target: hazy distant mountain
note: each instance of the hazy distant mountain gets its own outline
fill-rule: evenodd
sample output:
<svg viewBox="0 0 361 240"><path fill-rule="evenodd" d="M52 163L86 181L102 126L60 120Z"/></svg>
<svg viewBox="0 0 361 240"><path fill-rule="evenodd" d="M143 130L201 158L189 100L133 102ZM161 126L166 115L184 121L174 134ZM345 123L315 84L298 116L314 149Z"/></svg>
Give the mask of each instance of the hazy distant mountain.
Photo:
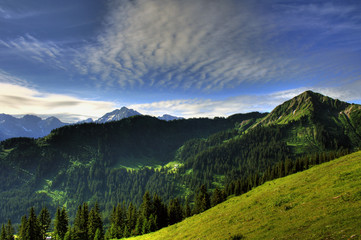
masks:
<svg viewBox="0 0 361 240"><path fill-rule="evenodd" d="M122 109L117 109L109 113L107 113L103 116L94 122L99 123L104 123L114 121L116 121L133 116L139 115L143 115L142 114L132 109L129 109L125 107L120 108Z"/></svg>
<svg viewBox="0 0 361 240"><path fill-rule="evenodd" d="M178 117L167 114L162 115L164 116L159 116L158 119L167 121L178 120L185 119L182 117Z"/></svg>
<svg viewBox="0 0 361 240"><path fill-rule="evenodd" d="M116 121L133 116L142 115L142 114L132 109L129 109L125 107L120 108L122 109L117 109L111 112L107 113L103 116L94 122L99 123L104 123L114 121ZM182 117L178 117L167 114L162 115L164 116L158 116L157 118L161 120L170 121L174 120L185 119Z"/></svg>
<svg viewBox="0 0 361 240"><path fill-rule="evenodd" d="M61 127L70 124L61 122L58 118L54 117L50 117L46 119L41 119L40 117L32 115L26 115L21 118L17 118L13 116L6 114L0 114L0 141L10 138L19 137L24 137L37 138L45 136L49 134L53 129ZM125 107L120 108L122 109L117 109L111 112L107 113L103 116L95 121L90 118L78 122L75 124L89 123L93 122L100 123L104 123L114 121L116 121L133 116L142 115L142 114L132 109L129 109ZM183 119L182 117L178 117L165 114L163 116L159 116L158 119L168 121Z"/></svg>
<svg viewBox="0 0 361 240"><path fill-rule="evenodd" d="M21 118L16 118L10 115L4 114L0 114L0 140L16 137L27 137L36 138L45 136L49 134L53 129L61 127L68 124L62 122L55 117L50 117L44 120L39 117L32 115L26 115Z"/></svg>
<svg viewBox="0 0 361 240"><path fill-rule="evenodd" d="M89 119L82 120L77 122L76 124L88 123L92 123L93 121L93 119L91 118L87 118Z"/></svg>

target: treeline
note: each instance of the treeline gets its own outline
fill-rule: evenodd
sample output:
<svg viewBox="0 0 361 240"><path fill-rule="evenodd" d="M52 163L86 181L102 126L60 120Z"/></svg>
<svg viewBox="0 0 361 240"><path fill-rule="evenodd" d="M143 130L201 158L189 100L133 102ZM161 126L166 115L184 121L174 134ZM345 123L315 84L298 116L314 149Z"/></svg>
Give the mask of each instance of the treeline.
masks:
<svg viewBox="0 0 361 240"><path fill-rule="evenodd" d="M245 193L249 191L253 188L259 186L268 181L287 176L298 172L306 170L313 166L330 161L350 153L349 149L341 149L339 150L313 154L298 158L295 161L288 159L279 162L273 166L269 166L265 172L261 172L255 173L246 177L240 178L232 181L226 185L224 190L226 195L228 196L233 194L237 196Z"/></svg>
<svg viewBox="0 0 361 240"><path fill-rule="evenodd" d="M270 167L279 162L284 162L288 159L296 159L295 150L285 142L289 132L294 127L304 128L308 125L306 120L285 125L276 125L264 127L258 127L248 130L246 134L242 133L238 128L218 132L205 139L198 138L190 140L183 145L174 156L177 161L184 164L177 167L176 171L172 171L168 168L130 170L108 166L110 159L114 159L112 148L100 148L96 151L86 150L82 153L86 156L63 155L58 156L55 150L34 151L38 148L33 140L25 139L13 139L5 142L7 149L14 145L18 148L32 152L29 156L53 159L54 163L39 164L39 169L32 172L23 170L21 165L8 168L0 169L5 184L13 184L18 187L10 191L4 190L1 194L2 198L7 200L2 202L2 220L20 218L24 210L34 206L39 208L39 202L50 202L48 195L44 193L35 192L46 183L44 179L49 173L43 172L50 165L56 165L59 159L69 158L69 162L51 177L52 181L48 189L55 192L60 191L64 193L72 218L77 210L76 206L84 202L99 202L105 212L105 218L107 222L114 205L123 201L126 205L133 203L136 207L141 204L143 195L146 191L155 192L168 204L174 197L182 197L181 201L184 202L185 192L192 192L187 198L194 199L193 192L203 184L209 189L213 189L217 186L224 186L237 179L253 179L257 176L262 176ZM326 147L328 142L337 142L336 138L331 135L325 135L325 131L321 127L315 129L315 137L320 147L311 151L331 151ZM54 202L48 205L51 211L56 211L56 205L63 205L65 201L59 198L59 202ZM8 160L16 163L17 154L23 154L19 151L15 151ZM23 199L30 199L25 203Z"/></svg>
<svg viewBox="0 0 361 240"><path fill-rule="evenodd" d="M171 199L167 205L156 193L152 196L147 190L142 198L142 202L139 208L134 204L130 203L127 208L125 203L114 206L110 216L109 226L105 232L104 228L104 224L101 212L97 201L90 211L88 204L84 203L79 206L75 216L73 225L69 226L69 218L66 209L58 207L55 215L54 226L52 237L61 240L99 240L121 238L145 234L179 222L186 218L204 211L226 200L228 196L235 195L237 196L245 193L267 181L282 177L305 170L312 166L324 163L349 153L349 149L343 149L338 151L332 151L310 155L299 158L294 161L287 159L267 168L265 172L259 172L240 179L235 180L227 184L223 190L215 189L212 195L210 195L205 184L201 185L196 191L194 195L194 201L191 205L188 199L183 203L179 198ZM48 210L44 206L37 217L33 207L29 211L29 216L24 215L21 219L21 223L18 232L18 238L21 240L45 240L51 225L51 218ZM10 219L7 224L3 224L1 229L0 240L14 240L14 231Z"/></svg>
<svg viewBox="0 0 361 240"><path fill-rule="evenodd" d="M98 240L120 238L145 234L179 222L188 217L202 212L219 203L225 200L224 192L217 189L211 197L204 184L195 193L196 197L192 208L187 200L183 205L178 198L174 198L167 205L156 193L152 196L148 191L144 194L142 203L139 208L131 202L126 208L125 203L114 206L111 214L110 221L107 231L104 230L104 221L98 203L94 204L93 208L89 208L88 203L84 203L79 206L72 225L71 225L66 208L57 208L53 225L53 230L51 233L52 220L48 209L44 206L37 217L34 206L30 208L29 215L22 216L18 232L18 239L23 240L45 240L48 235L54 239L61 240ZM14 240L15 231L9 219L7 224L2 225L0 236L0 240Z"/></svg>

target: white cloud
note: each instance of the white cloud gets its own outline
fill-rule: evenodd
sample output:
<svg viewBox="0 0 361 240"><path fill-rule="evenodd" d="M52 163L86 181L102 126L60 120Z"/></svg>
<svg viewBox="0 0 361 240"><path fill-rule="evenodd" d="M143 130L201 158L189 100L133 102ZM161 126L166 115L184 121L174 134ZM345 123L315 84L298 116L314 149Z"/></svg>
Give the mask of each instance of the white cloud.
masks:
<svg viewBox="0 0 361 240"><path fill-rule="evenodd" d="M0 100L1 104L0 108L0 112L13 115L17 115L32 114L45 117L56 116L65 122L74 122L88 118L97 118L105 113L114 109L114 104L110 102L100 101L85 100L70 96L61 94L55 94L43 92L27 87L11 83L3 83L0 75Z"/></svg>

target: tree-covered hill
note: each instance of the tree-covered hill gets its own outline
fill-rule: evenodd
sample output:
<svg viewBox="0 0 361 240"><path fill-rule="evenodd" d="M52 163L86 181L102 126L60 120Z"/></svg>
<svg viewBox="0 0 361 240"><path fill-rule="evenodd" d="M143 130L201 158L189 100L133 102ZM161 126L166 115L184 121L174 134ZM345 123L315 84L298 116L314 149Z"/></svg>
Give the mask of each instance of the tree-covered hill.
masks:
<svg viewBox="0 0 361 240"><path fill-rule="evenodd" d="M169 122L146 116L136 116L118 121L102 124L90 123L66 126L52 131L50 135L40 139L20 138L9 139L2 142L0 146L1 179L0 208L1 215L4 219L17 216L30 206L46 204L53 206L74 203L75 208L78 203L92 199L104 204L105 195L109 204L122 201L139 203L144 193L148 183L155 189L160 184L162 189L169 188L172 193L176 191L175 183L167 182L157 182L154 168L159 168L173 161L177 150L187 141L194 138L205 138L214 133L232 128L238 123L247 120L258 119L266 114L254 113L234 115L228 118L178 120ZM150 176L154 178L154 184L150 183Z"/></svg>
<svg viewBox="0 0 361 240"><path fill-rule="evenodd" d="M50 135L39 139L18 138L5 140L0 145L0 179L2 183L0 187L0 221L4 222L9 218L16 222L32 205L39 209L46 204L53 212L57 206L66 206L71 216L75 214L77 207L84 202L94 204L97 200L106 220L115 205L122 202L139 206L146 191L158 194L166 203L177 197L184 203L188 199L192 206L196 190L203 184L212 192L217 187L226 191L230 194L245 191L260 183L260 176L267 176L275 166L282 166L282 171L287 172L298 162L308 162L316 164L330 158L338 153L357 150L361 145L361 106L336 100L308 91L284 103L268 114L253 113L233 115L227 118L203 119L187 119L167 122L147 116L138 116L103 124L90 123L63 127L55 130ZM240 184L244 189L240 190Z"/></svg>

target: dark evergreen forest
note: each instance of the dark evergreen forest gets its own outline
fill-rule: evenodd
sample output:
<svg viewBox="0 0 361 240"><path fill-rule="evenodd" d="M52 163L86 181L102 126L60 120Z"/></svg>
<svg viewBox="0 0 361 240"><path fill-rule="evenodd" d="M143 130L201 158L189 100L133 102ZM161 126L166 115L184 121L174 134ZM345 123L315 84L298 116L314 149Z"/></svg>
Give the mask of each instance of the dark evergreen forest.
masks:
<svg viewBox="0 0 361 240"><path fill-rule="evenodd" d="M32 216L45 207L52 214L53 224L52 230L62 238L73 239L93 239L97 236L114 237L136 235L152 231L180 221L184 218L201 212L223 201L229 196L242 194L267 181L303 170L360 148L361 144L361 106L341 102L310 92L306 92L284 103L268 114L254 113L233 115L227 118L178 120L169 122L146 116L137 116L105 124L82 124L63 127L55 130L46 137L38 139L19 138L9 139L0 143L0 181L0 223L13 222L16 231L21 232ZM67 229L55 226L62 218L67 220ZM95 223L79 218L92 215ZM79 233L81 223L84 231L86 225L86 233ZM6 235L10 230L3 231Z"/></svg>

